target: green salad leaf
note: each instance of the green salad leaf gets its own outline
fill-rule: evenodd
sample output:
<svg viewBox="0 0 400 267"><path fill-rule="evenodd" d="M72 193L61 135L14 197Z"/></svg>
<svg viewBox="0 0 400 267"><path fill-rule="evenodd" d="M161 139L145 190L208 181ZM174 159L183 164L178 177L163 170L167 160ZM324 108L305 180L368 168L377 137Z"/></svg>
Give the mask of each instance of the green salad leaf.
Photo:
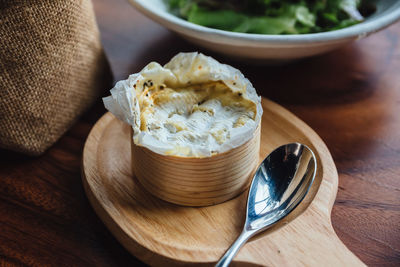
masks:
<svg viewBox="0 0 400 267"><path fill-rule="evenodd" d="M350 26L364 20L364 17L359 10L365 1L359 0L229 0L225 1L217 0L166 0L172 13L193 23L208 27L230 31L246 33L271 34L289 34L312 33L338 29Z"/></svg>

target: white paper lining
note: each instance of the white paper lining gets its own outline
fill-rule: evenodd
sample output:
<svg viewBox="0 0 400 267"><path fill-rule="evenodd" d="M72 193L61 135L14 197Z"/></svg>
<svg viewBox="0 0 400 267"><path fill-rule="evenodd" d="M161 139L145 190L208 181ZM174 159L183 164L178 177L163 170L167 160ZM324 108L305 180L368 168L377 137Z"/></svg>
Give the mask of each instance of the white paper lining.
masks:
<svg viewBox="0 0 400 267"><path fill-rule="evenodd" d="M175 149L176 145L160 141L156 138L147 132L140 130L140 109L133 84L136 84L136 88L142 88L144 83L150 79L155 84L165 84L171 88L177 88L186 86L189 84L200 84L212 81L222 81L234 92L242 93L243 97L257 104L257 112L254 123L247 123L243 126L238 128L234 128L229 139L221 145L215 144L207 146L198 146L188 143L187 146L189 152L182 154L177 152L177 156L196 157L205 157L210 156L213 152L222 153L239 146L251 139L261 119L262 113L261 99L252 85L243 75L240 71L228 65L220 63L214 59L197 52L191 53L180 53L173 58L163 67L157 63L153 62L147 65L143 70L138 73L130 75L127 80L119 81L111 91L111 96L103 98L104 106L119 119L129 124L133 127L134 135L134 144L143 146L159 154L169 154L171 150Z"/></svg>

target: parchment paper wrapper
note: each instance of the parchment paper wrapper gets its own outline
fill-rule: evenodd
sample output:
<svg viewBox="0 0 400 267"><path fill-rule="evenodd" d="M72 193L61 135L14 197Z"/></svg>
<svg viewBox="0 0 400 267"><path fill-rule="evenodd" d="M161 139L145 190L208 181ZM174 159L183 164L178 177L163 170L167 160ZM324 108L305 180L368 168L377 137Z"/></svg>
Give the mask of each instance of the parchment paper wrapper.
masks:
<svg viewBox="0 0 400 267"><path fill-rule="evenodd" d="M21 0L17 1L6 0L0 2L0 147L32 155L38 155L42 153L55 142L69 128L82 112L86 110L102 93L112 82L109 67L101 46L98 29L95 20L91 0L74 1L52 0Z"/></svg>
<svg viewBox="0 0 400 267"><path fill-rule="evenodd" d="M161 142L147 132L140 130L140 110L134 87L138 88L142 88L144 83L150 80L155 84L164 84L171 88L182 88L189 85L206 83L212 81L221 81L227 85L234 93L241 93L243 97L248 99L255 103L257 107L257 112L254 123L241 127L232 129L231 138L218 147L191 147L191 151L190 155L201 156L210 156L212 151L216 151L220 153L228 151L243 144L252 138L256 129L260 122L262 114L261 99L257 94L251 83L243 75L240 71L228 65L219 63L216 59L194 52L192 53L180 53L173 58L163 67L157 63L153 62L147 65L143 70L138 73L130 75L128 79L118 82L111 91L111 96L103 98L104 103L106 108L122 121L132 125L134 133L133 136L135 144L145 147L159 154L163 154L174 149L172 145L168 143Z"/></svg>

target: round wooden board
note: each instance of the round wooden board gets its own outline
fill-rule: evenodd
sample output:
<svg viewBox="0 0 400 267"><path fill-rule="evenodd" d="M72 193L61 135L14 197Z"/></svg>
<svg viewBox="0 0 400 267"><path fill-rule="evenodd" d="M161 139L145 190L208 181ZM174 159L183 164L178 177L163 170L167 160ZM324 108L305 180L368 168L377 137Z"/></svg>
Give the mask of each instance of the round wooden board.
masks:
<svg viewBox="0 0 400 267"><path fill-rule="evenodd" d="M131 170L130 126L116 119L111 113L106 113L94 126L87 139L83 153L82 174L85 190L94 210L117 239L135 256L146 263L155 266L180 265L213 265L239 234L244 222L247 191L237 197L222 204L200 208L179 206L162 201L147 193L136 180ZM318 171L313 185L305 200L286 218L273 227L252 239L243 247L234 260L234 264L245 265L283 266L355 266L364 264L344 246L333 230L330 219L330 215L338 187L338 175L332 158L325 144L311 128L284 108L264 98L262 102L264 111L262 122L260 161L277 146L291 142L301 142L312 148L317 157Z"/></svg>

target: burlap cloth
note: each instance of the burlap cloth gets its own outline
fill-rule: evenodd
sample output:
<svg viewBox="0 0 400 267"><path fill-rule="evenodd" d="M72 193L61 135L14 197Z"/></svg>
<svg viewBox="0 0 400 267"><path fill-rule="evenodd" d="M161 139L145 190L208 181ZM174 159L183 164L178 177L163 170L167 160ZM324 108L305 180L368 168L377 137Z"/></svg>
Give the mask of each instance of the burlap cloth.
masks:
<svg viewBox="0 0 400 267"><path fill-rule="evenodd" d="M0 147L32 155L38 155L42 153L55 142L69 128L82 112L86 110L102 93L105 88L110 88L111 78L110 71L100 43L99 33L94 16L91 0L0 0Z"/></svg>

